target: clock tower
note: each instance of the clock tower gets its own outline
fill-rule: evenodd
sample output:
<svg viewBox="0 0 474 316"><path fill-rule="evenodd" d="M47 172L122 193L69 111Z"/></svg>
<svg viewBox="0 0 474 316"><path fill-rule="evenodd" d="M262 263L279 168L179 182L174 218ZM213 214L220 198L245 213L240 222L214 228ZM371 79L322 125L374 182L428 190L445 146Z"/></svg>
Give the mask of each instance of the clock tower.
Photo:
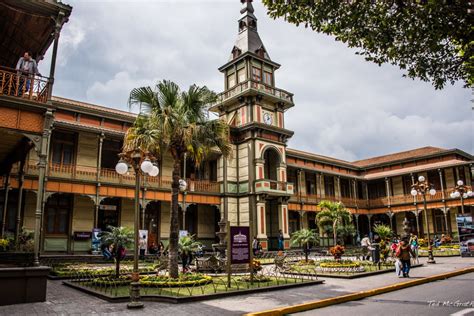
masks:
<svg viewBox="0 0 474 316"><path fill-rule="evenodd" d="M224 91L218 97L218 101L211 109L230 125L233 148L233 155L227 159L221 158L219 163L218 180L222 183L223 191L221 214L230 221L232 225L249 226L253 236L257 236L264 249L275 250L279 248L279 236L283 236L285 249L289 249L288 212L288 199L293 193L293 184L287 182L286 161L286 142L294 133L285 129L284 112L294 106L292 94L276 87L275 75L280 65L272 60L257 31L257 20L251 0L242 0L241 16L238 22L238 36L230 54L229 61L218 69L224 74Z"/></svg>

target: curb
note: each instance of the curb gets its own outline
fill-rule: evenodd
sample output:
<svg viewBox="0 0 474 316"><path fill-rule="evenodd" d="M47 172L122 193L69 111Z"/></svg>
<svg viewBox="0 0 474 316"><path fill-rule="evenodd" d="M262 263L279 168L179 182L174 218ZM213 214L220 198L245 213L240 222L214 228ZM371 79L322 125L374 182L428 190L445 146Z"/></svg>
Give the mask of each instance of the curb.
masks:
<svg viewBox="0 0 474 316"><path fill-rule="evenodd" d="M287 306L264 311L245 314L247 316L270 316L283 315L305 311L329 306L355 300L363 299L364 298L398 290L435 281L441 280L452 277L468 273L474 272L474 267L470 267L450 272L439 274L415 280L395 284L371 290L363 291L344 295L317 301L313 301L291 306Z"/></svg>

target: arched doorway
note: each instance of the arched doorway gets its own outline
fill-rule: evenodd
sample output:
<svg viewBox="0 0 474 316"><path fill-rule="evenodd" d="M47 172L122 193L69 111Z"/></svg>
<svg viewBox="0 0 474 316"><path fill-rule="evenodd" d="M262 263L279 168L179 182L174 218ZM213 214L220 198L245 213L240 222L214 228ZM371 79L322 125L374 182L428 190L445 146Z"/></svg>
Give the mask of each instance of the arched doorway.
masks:
<svg viewBox="0 0 474 316"><path fill-rule="evenodd" d="M278 179L278 168L280 164L281 161L279 152L275 149L271 147L267 149L266 149L263 156L265 162L264 165L264 178L267 179L277 181Z"/></svg>
<svg viewBox="0 0 474 316"><path fill-rule="evenodd" d="M270 199L272 200L267 200L265 208L266 222L266 231L268 242L268 250L278 250L279 221L278 216L278 199Z"/></svg>
<svg viewBox="0 0 474 316"><path fill-rule="evenodd" d="M65 252L69 251L70 217L72 213L74 195L70 194L57 193L50 196L45 203L43 227L44 231L44 251L50 251Z"/></svg>
<svg viewBox="0 0 474 316"><path fill-rule="evenodd" d="M100 203L98 213L98 226L102 231L107 230L107 226L111 226L115 227L119 226L120 217L121 203L121 199L116 197L110 197L103 199Z"/></svg>
<svg viewBox="0 0 474 316"><path fill-rule="evenodd" d="M160 241L160 227L161 223L160 219L161 207L161 201L152 201L147 204L145 211L145 218L144 229L148 230L148 248L152 245L158 245Z"/></svg>

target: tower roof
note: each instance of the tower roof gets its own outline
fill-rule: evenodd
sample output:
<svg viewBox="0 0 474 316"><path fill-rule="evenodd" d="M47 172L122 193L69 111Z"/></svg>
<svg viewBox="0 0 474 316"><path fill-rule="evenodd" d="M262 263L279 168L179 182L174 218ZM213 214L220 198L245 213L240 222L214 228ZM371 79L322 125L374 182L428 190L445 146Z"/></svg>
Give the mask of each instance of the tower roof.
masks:
<svg viewBox="0 0 474 316"><path fill-rule="evenodd" d="M242 6L241 11L240 9L241 16L238 21L239 33L230 56L229 61L231 61L248 52L255 54L264 59L271 61L270 57L267 52L259 35L257 29L257 19L254 14L254 9L252 4L252 0L241 0Z"/></svg>

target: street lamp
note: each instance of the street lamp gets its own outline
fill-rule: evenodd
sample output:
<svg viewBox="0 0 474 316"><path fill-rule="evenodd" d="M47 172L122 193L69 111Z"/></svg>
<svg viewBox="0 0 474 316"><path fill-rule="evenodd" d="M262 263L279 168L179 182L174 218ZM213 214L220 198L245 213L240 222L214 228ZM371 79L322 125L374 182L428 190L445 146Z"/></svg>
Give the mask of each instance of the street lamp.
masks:
<svg viewBox="0 0 474 316"><path fill-rule="evenodd" d="M182 221L183 226L183 230L186 230L185 221L186 221L185 217L186 213L186 197L187 183L184 179L180 179L179 182L179 191L183 193L182 211L183 213L183 223Z"/></svg>
<svg viewBox="0 0 474 316"><path fill-rule="evenodd" d="M411 195L413 196L422 195L423 199L424 214L426 227L427 227L428 242L429 246L428 255L428 259L427 263L431 263L432 264L436 263L434 259L431 240L430 239L430 230L428 220L427 210L426 195L429 193L432 197L437 193L432 184L428 183L423 175L418 177L418 182L411 186Z"/></svg>
<svg viewBox="0 0 474 316"><path fill-rule="evenodd" d="M461 200L461 211L463 215L464 213L464 199L474 196L474 192L473 194L472 189L470 186L464 185L464 182L461 180L457 180L457 185L454 189L454 191L449 196L453 199L460 198Z"/></svg>
<svg viewBox="0 0 474 316"><path fill-rule="evenodd" d="M130 292L130 301L127 305L128 308L141 308L144 306L140 299L139 274L138 264L139 248L139 233L140 211L139 203L140 181L140 177L141 173L146 174L153 177L158 175L159 169L157 165L153 163L154 157L140 149L135 149L119 154L120 160L116 165L115 169L118 174L123 175L127 173L130 166L135 170L135 193L134 210L135 214L134 227L134 257L132 277Z"/></svg>

